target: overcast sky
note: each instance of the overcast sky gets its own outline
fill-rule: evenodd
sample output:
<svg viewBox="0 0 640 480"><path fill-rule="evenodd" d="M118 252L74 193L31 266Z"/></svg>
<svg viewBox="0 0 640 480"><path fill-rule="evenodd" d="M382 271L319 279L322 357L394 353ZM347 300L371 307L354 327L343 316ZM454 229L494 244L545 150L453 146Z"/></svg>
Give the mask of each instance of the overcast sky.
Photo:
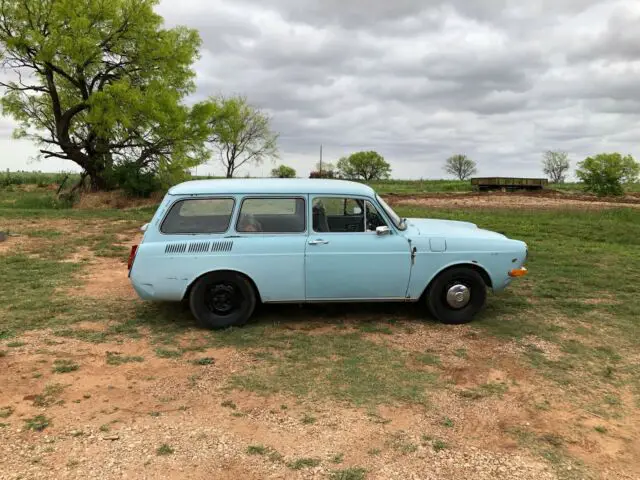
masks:
<svg viewBox="0 0 640 480"><path fill-rule="evenodd" d="M378 150L392 165L394 178L443 178L442 162L453 153L464 153L477 161L480 175L516 175L541 176L540 157L546 149L563 149L570 153L573 165L588 155L604 151L618 151L640 157L640 1L567 0L163 0L158 10L169 25L181 24L198 28L203 39L202 58L196 63L198 90L192 101L218 93L246 95L251 102L269 112L280 137L281 162L295 167L300 175L306 175L318 159L320 143L324 145L324 161L333 161L353 151ZM55 162L27 163L37 150L27 143L11 140L12 121L0 120L0 168L55 170L70 169L72 164ZM268 175L271 164L241 172ZM222 169L213 162L198 171L220 173Z"/></svg>

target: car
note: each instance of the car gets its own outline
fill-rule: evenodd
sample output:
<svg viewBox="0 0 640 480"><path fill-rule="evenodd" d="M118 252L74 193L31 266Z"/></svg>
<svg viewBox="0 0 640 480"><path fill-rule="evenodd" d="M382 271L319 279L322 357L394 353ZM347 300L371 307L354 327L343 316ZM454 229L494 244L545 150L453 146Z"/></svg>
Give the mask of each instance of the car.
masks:
<svg viewBox="0 0 640 480"><path fill-rule="evenodd" d="M197 322L204 327L217 329L246 324L258 303L391 302L420 302L437 319L446 324L468 323L485 305L488 289L501 292L516 278L526 275L527 244L468 222L417 218L402 218L370 187L358 182L322 179L214 179L188 181L170 188L149 223L145 225L142 241L131 248L128 265L130 282L140 298L152 301L187 301Z"/></svg>

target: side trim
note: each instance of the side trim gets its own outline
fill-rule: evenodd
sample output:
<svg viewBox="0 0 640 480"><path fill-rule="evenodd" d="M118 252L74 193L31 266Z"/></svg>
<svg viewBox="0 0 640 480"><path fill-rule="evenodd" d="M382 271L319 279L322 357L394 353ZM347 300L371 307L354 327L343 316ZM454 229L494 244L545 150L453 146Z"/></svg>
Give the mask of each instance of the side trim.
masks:
<svg viewBox="0 0 640 480"><path fill-rule="evenodd" d="M372 299L368 298L333 299L318 299L296 300L274 301L268 301L266 300L262 303L279 304L300 304L323 303L414 303L418 301L418 299L407 298L403 297L391 297L389 298L376 298Z"/></svg>

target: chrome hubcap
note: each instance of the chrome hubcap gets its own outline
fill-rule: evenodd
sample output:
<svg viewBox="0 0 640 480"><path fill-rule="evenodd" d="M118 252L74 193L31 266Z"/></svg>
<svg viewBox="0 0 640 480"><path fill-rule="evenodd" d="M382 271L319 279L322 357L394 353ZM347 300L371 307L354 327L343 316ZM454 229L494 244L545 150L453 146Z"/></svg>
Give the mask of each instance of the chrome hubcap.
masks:
<svg viewBox="0 0 640 480"><path fill-rule="evenodd" d="M466 286L461 284L456 284L451 286L447 292L446 298L447 302L452 308L459 309L464 307L469 303L471 296L470 289Z"/></svg>

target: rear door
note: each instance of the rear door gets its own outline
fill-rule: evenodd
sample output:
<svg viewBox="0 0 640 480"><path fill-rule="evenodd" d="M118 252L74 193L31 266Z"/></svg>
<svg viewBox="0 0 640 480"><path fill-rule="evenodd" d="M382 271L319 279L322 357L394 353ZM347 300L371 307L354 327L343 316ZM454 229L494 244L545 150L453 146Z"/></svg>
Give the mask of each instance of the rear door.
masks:
<svg viewBox="0 0 640 480"><path fill-rule="evenodd" d="M405 298L411 270L411 257L410 246L406 238L392 229L371 200L355 197L321 196L311 196L310 203L312 223L306 247L305 262L305 279L307 300L329 300L393 300ZM374 231L377 226L389 226L390 234L379 235Z"/></svg>

